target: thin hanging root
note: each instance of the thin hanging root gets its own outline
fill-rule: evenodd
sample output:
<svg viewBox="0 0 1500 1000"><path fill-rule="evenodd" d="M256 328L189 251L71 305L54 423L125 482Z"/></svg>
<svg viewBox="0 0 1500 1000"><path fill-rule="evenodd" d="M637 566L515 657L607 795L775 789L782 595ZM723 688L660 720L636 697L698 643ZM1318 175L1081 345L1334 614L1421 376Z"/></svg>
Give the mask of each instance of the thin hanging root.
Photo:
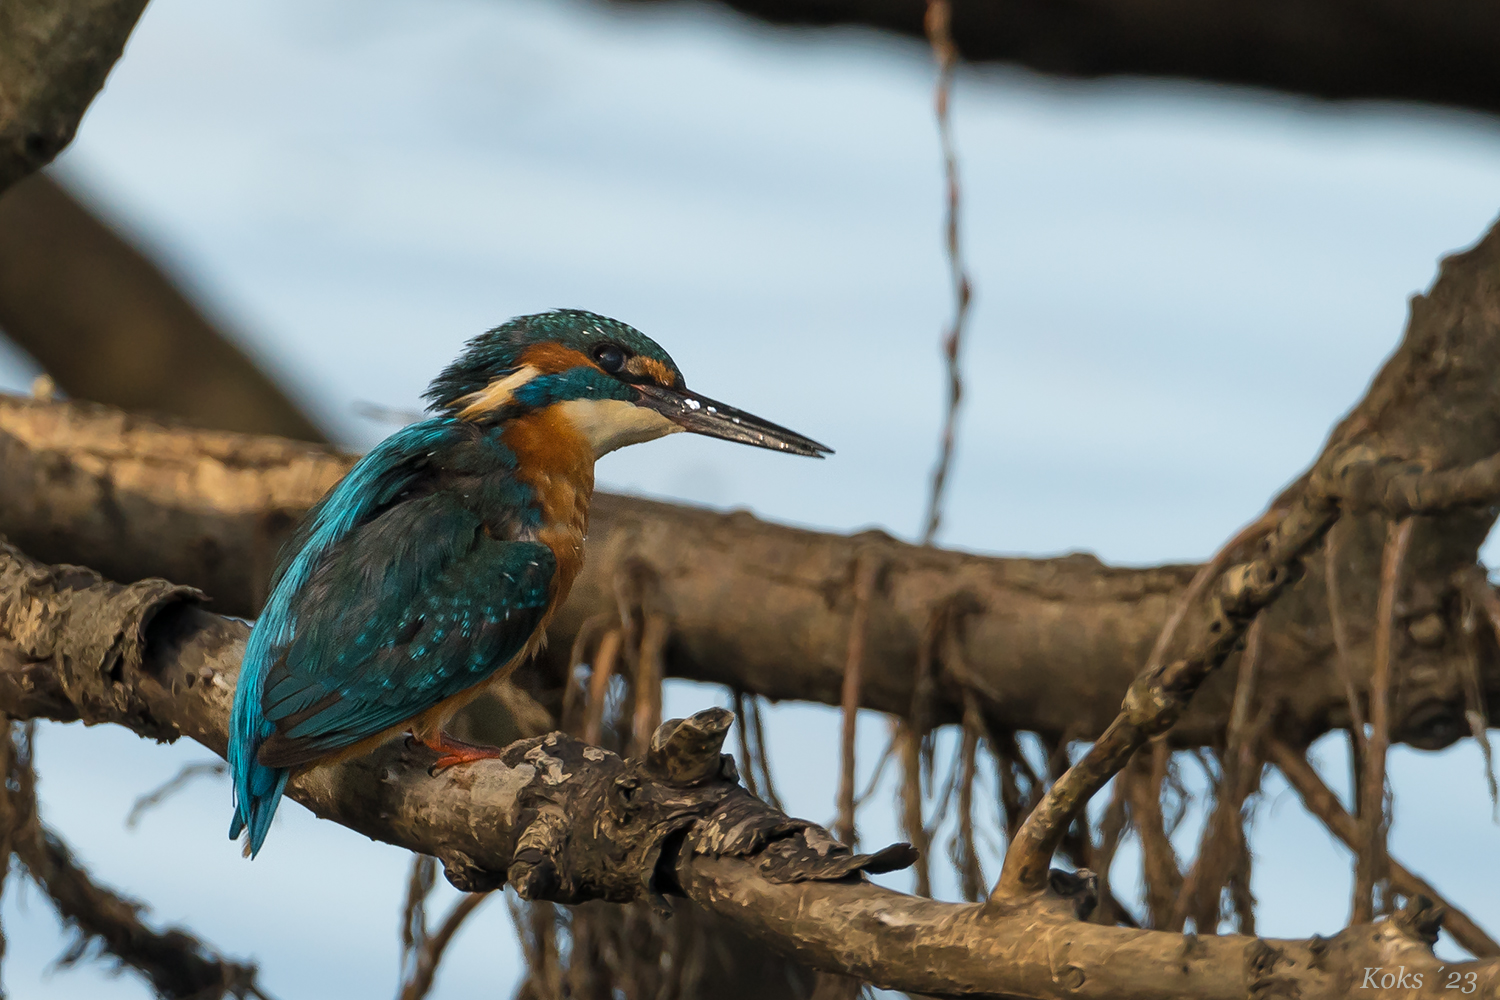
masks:
<svg viewBox="0 0 1500 1000"><path fill-rule="evenodd" d="M1494 770L1493 750L1488 735L1488 722L1480 672L1479 650L1474 628L1470 625L1464 629L1470 637L1469 655L1460 659L1466 702L1466 720L1483 754L1486 781L1492 805L1492 815L1500 818L1500 792ZM1500 598L1489 584L1486 570L1480 565L1460 574L1459 586L1469 599L1469 617L1477 609L1481 611L1497 643L1500 643Z"/></svg>
<svg viewBox="0 0 1500 1000"><path fill-rule="evenodd" d="M853 608L851 616L841 696L842 724L840 750L840 777L837 796L837 818L834 831L839 840L852 848L858 843L855 823L855 750L858 714L863 680L863 672L870 608L879 567L874 558L866 554L856 558Z"/></svg>
<svg viewBox="0 0 1500 1000"><path fill-rule="evenodd" d="M552 903L540 902L527 903L514 896L507 898L509 912L523 951L527 975L517 991L516 1000L564 1000L563 991L562 956L559 951L557 929L558 916Z"/></svg>
<svg viewBox="0 0 1500 1000"><path fill-rule="evenodd" d="M1371 733L1366 743L1361 781L1360 812L1361 835L1358 848L1351 923L1368 923L1376 914L1377 892L1382 904L1389 903L1388 894L1379 891L1388 879L1387 835L1389 819L1386 809L1386 758L1390 742L1390 719L1395 630L1395 605L1401 576L1415 521L1408 518L1387 525L1387 537L1382 562L1377 610L1370 698Z"/></svg>
<svg viewBox="0 0 1500 1000"><path fill-rule="evenodd" d="M670 635L670 622L666 615L659 612L645 614L642 630L634 683L635 703L631 727L630 753L634 756L643 756L646 752L650 738L661 722L662 706L662 687L665 647Z"/></svg>
<svg viewBox="0 0 1500 1000"><path fill-rule="evenodd" d="M1351 647L1342 613L1342 599L1338 581L1338 560L1340 527L1337 523L1329 531L1325 545L1325 575L1330 624L1335 644L1335 665L1344 685L1351 721L1351 730L1362 751L1367 723L1359 698L1352 660Z"/></svg>
<svg viewBox="0 0 1500 1000"><path fill-rule="evenodd" d="M589 618L580 626L572 644L563 683L563 700L559 718L560 727L566 732L577 733L583 731L582 711L587 698L586 689L577 675L599 633L613 621L613 614L599 613Z"/></svg>
<svg viewBox="0 0 1500 1000"><path fill-rule="evenodd" d="M399 995L399 1000L422 1000L431 990L438 966L449 944L460 927L492 894L486 893L470 893L464 895L454 906L437 930L424 939L414 955L415 961L410 977L406 980Z"/></svg>
<svg viewBox="0 0 1500 1000"><path fill-rule="evenodd" d="M1323 781L1304 753L1273 737L1267 737L1264 744L1268 761L1276 766L1299 796L1308 812L1317 817L1332 834L1352 850L1359 841L1361 831L1357 820L1344 809L1337 796ZM1446 909L1443 927L1457 943L1478 958L1500 957L1500 944L1492 938L1464 911L1450 901L1423 879L1392 859L1390 865L1391 884L1396 891L1409 898L1418 895L1426 896Z"/></svg>
<svg viewBox="0 0 1500 1000"><path fill-rule="evenodd" d="M955 299L954 318L943 343L949 388L938 460L933 473L922 545L931 545L940 526L943 496L953 457L958 409L962 398L962 375L959 358L965 324L972 296L972 285L963 260L959 232L961 192L950 114L950 101L953 75L959 54L950 32L951 9L949 0L927 0L924 29L939 70L935 94L935 110L944 165L946 188L945 243Z"/></svg>
<svg viewBox="0 0 1500 1000"><path fill-rule="evenodd" d="M759 767L765 795L763 799L779 810L783 808L774 783L764 731L762 713L762 698L752 694L748 703L750 722L750 730L753 734L755 749L755 762Z"/></svg>
<svg viewBox="0 0 1500 1000"><path fill-rule="evenodd" d="M975 843L973 795L976 776L978 751L985 726L973 692L966 689L964 693L964 709L958 783L959 807L959 828L950 845L950 856L960 877L960 888L964 899L973 902L981 901L986 893L986 886Z"/></svg>
<svg viewBox="0 0 1500 1000"><path fill-rule="evenodd" d="M428 855L413 853L401 918L399 964L401 977L405 980L415 971L417 953L427 940L426 901L435 884L437 867L436 859Z"/></svg>
<svg viewBox="0 0 1500 1000"><path fill-rule="evenodd" d="M921 779L921 736L904 720L899 723L896 738L899 746L899 758L902 765L902 780L900 788L901 822L903 836L915 847L919 855L914 867L916 882L915 893L924 896L931 896L930 867L930 845L923 820L923 799Z"/></svg>
<svg viewBox="0 0 1500 1000"><path fill-rule="evenodd" d="M1127 776L1123 772L1113 781L1111 797L1100 820L1098 846L1090 845L1090 866L1098 876L1100 903L1089 919L1101 924L1114 925L1123 919L1133 926L1136 922L1115 898L1110 887L1110 873L1115 855L1127 825Z"/></svg>
<svg viewBox="0 0 1500 1000"><path fill-rule="evenodd" d="M603 725L609 684L614 672L623 637L620 629L616 628L605 633L593 658L588 701L585 707L583 729L581 738L587 743L598 746L602 741Z"/></svg>
<svg viewBox="0 0 1500 1000"><path fill-rule="evenodd" d="M1170 922L1173 907L1182 887L1182 877L1175 851L1168 837L1161 805L1162 788L1166 778L1171 752L1164 740L1158 739L1150 745L1149 754L1139 752L1127 771L1129 778L1128 792L1132 819L1141 845L1143 875L1146 887L1147 916L1153 928L1163 928Z"/></svg>
<svg viewBox="0 0 1500 1000"><path fill-rule="evenodd" d="M739 747L741 777L747 790L754 796L759 797L759 791L755 765L750 746L749 728L745 694L740 688L731 689L734 711L738 724L735 728Z"/></svg>
<svg viewBox="0 0 1500 1000"><path fill-rule="evenodd" d="M1237 873L1249 866L1248 851L1244 841L1242 806L1258 773L1255 726L1252 716L1261 661L1263 618L1258 617L1247 632L1245 649L1241 656L1224 751L1215 792L1215 805L1201 836L1198 854L1183 882L1166 929L1180 932L1190 916L1198 934L1217 933L1221 889L1235 880Z"/></svg>
<svg viewBox="0 0 1500 1000"><path fill-rule="evenodd" d="M897 720L889 719L890 726L887 741L878 759L866 787L855 797L855 807L859 808L872 797L879 785L889 764L896 756L898 748L896 736L898 725Z"/></svg>

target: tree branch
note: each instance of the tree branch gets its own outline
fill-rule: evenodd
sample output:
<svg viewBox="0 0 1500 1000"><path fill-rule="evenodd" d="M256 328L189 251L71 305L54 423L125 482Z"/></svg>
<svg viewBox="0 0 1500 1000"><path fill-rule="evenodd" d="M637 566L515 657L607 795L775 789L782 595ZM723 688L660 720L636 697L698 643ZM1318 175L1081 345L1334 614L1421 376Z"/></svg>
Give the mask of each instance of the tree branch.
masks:
<svg viewBox="0 0 1500 1000"><path fill-rule="evenodd" d="M465 891L487 891L508 880L524 897L574 903L589 899L620 901L681 893L776 949L815 968L906 991L941 995L998 994L1020 997L1145 997L1232 1000L1272 990L1293 990L1306 999L1343 997L1364 968L1398 964L1427 974L1428 984L1412 996L1439 997L1427 910L1312 941L1274 941L1230 936L1198 939L1186 950L1181 935L1107 927L1079 921L1093 905L1094 880L1055 872L1043 892L1019 904L943 904L877 887L856 877L910 864L910 848L899 844L873 855L852 855L813 824L789 818L752 797L734 782L732 759L718 753L732 716L716 708L663 724L644 759L626 760L558 733L516 742L502 758L427 777L430 755L396 740L366 756L296 776L289 793L315 813L368 836L440 858L450 881ZM119 724L158 740L186 735L222 755L245 626L197 609L194 592L159 580L116 586L81 568L41 566L7 545L0 548L0 710L10 715ZM1483 990L1500 981L1500 961L1446 964L1474 976Z"/></svg>
<svg viewBox="0 0 1500 1000"><path fill-rule="evenodd" d="M963 58L975 62L1009 61L1045 73L1088 78L1117 75L1179 77L1219 83L1245 84L1321 98L1426 101L1493 112L1500 111L1500 79L1491 56L1491 41L1500 35L1500 14L1484 0L1452 0L1439 4L1381 2L1346 5L1335 0L1229 0L1210 4L1187 0L1093 0L1063 4L1048 0L953 0L952 33ZM814 26L859 25L917 39L922 37L923 0L720 0L739 13L775 24Z"/></svg>
<svg viewBox="0 0 1500 1000"><path fill-rule="evenodd" d="M264 372L159 269L141 251L44 173L20 181L0 199L0 331L28 352L70 397L178 418L198 426L246 432L271 433L309 441L325 440L315 425L303 416Z"/></svg>
<svg viewBox="0 0 1500 1000"><path fill-rule="evenodd" d="M1500 327L1495 308L1500 295L1500 230L1497 226L1473 249L1446 259L1430 295L1414 299L1405 341L1377 376L1365 398L1334 430L1309 472L1271 505L1275 527L1254 545L1253 557L1229 565L1248 535L1243 531L1228 542L1209 567L1224 567L1214 582L1184 599L1197 607L1183 619L1173 616L1155 652L1127 692L1118 715L1077 764L1053 784L1016 836L991 899L997 901L1042 891L1054 853L1079 812L1147 740L1174 726L1201 684L1228 659L1253 621L1308 569L1305 560L1340 515L1345 486L1361 480L1361 470L1379 469L1409 456L1420 456L1424 468L1453 469L1500 450L1500 389L1464 384L1480 370L1492 376L1500 365ZM1394 584L1409 547L1413 525L1409 520L1401 527L1388 526L1382 551L1379 607L1376 617L1377 676L1373 688L1380 701L1371 708L1380 758L1370 763L1369 782L1378 773L1382 785L1373 802L1362 856L1362 890L1378 865L1379 810L1383 810L1384 746L1389 737L1389 699L1378 671L1389 673L1395 621ZM1480 433L1462 434L1455 423L1464 419L1484 421ZM1479 514L1486 531L1494 517ZM1452 593L1452 580L1442 583L1442 593ZM1176 646L1176 658L1166 662L1165 653Z"/></svg>
<svg viewBox="0 0 1500 1000"><path fill-rule="evenodd" d="M904 716L913 704L914 664L935 609L958 601L963 607L951 647L962 668L945 662L934 678L933 724L958 723L969 690L993 732L1024 730L1088 739L1103 731L1195 574L1196 567L1114 568L1084 554L1050 559L993 558L908 545L876 532L844 537L771 525L751 517L596 493L584 570L552 627L541 687L562 691L575 639L617 618L616 578L639 565L653 568L659 602L672 621L664 662L668 675L718 683L766 697L841 704L859 559L873 559L883 568L871 601L863 661L860 706ZM0 532L45 561L87 563L116 579L158 577L183 581L208 593L222 614L254 615L278 549L294 522L350 467L352 457L287 440L183 428L85 403L50 403L0 396ZM1303 741L1347 723L1349 710L1336 660L1319 564L1268 617L1262 691L1283 706L1277 725ZM1395 713L1395 738L1421 746L1444 747L1467 731L1455 657L1469 655L1454 622L1453 639L1416 647ZM1210 678L1171 733L1176 746L1210 745L1224 731L1233 697L1234 657L1221 677ZM1467 511L1434 521L1459 533L1464 545L1437 544L1422 573L1472 566L1483 523ZM1358 540L1344 558L1351 602L1380 548ZM1438 589L1431 606L1417 613L1445 614Z"/></svg>
<svg viewBox="0 0 1500 1000"><path fill-rule="evenodd" d="M0 192L51 161L73 138L80 119L102 86L144 7L146 0L5 0L0 5Z"/></svg>

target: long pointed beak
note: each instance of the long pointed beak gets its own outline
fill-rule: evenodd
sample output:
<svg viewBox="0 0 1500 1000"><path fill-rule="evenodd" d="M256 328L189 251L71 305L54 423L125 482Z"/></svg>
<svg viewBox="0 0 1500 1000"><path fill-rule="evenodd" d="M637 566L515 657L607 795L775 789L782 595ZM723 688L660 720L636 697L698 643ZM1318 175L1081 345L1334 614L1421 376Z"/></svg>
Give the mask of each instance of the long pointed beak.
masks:
<svg viewBox="0 0 1500 1000"><path fill-rule="evenodd" d="M795 432L755 416L684 389L673 389L647 383L636 386L641 392L640 404L655 410L688 431L774 450L820 458L833 453L832 449Z"/></svg>

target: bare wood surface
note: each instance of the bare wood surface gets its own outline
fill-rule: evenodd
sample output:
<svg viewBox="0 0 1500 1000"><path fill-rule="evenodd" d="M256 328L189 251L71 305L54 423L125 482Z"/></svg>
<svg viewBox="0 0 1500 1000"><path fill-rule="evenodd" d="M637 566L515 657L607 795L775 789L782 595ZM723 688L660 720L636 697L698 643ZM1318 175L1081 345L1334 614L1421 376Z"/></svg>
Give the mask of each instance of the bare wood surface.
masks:
<svg viewBox="0 0 1500 1000"><path fill-rule="evenodd" d="M48 164L71 140L83 115L104 82L145 6L145 0L3 0L0 4L0 194L27 175Z"/></svg>
<svg viewBox="0 0 1500 1000"><path fill-rule="evenodd" d="M1387 0L1348 4L1335 0L1083 0L1065 4L1050 0L953 0L952 35L963 58L973 62L1008 62L1045 73L1086 78L1117 75L1180 78L1263 87L1320 98L1425 101L1492 112L1500 111L1500 77L1493 60L1493 41L1500 36L1500 10L1484 0L1444 0L1428 3ZM924 0L721 0L725 5L749 17L775 24L806 26L863 26L917 39L923 36Z"/></svg>
<svg viewBox="0 0 1500 1000"><path fill-rule="evenodd" d="M1182 935L1099 926L1078 919L1092 906L1092 883L1058 871L1045 891L1021 905L939 903L884 889L849 875L910 863L904 844L872 855L850 855L814 825L786 818L732 783L732 760L719 754L730 715L716 708L662 725L646 759L628 761L560 734L518 741L499 759L428 776L429 756L397 740L364 758L304 773L293 780L290 795L319 815L363 834L440 858L451 881L466 891L488 891L507 879L524 898L579 902L588 898L618 901L678 892L781 952L818 969L909 992L944 995L1224 1000L1289 991L1308 1000L1346 996L1366 967L1401 964L1427 975L1412 997L1442 997L1427 934L1433 925L1428 909L1307 942L1225 936L1201 939L1185 952ZM188 736L221 755L227 740L228 710L247 628L193 607L193 592L158 579L119 587L82 568L42 566L7 545L0 549L0 710L12 716L119 724L157 740ZM1500 982L1500 961L1445 964L1474 977L1483 991Z"/></svg>

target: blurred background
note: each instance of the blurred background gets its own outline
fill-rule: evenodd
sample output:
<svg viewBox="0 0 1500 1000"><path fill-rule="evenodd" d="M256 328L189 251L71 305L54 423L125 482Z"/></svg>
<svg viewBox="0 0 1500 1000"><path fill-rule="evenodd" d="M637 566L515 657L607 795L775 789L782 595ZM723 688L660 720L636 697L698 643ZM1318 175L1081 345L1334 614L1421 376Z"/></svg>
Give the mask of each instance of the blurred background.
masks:
<svg viewBox="0 0 1500 1000"><path fill-rule="evenodd" d="M938 344L953 307L942 243L943 175L931 100L936 70L926 44L864 29L779 30L706 5L619 7L561 0L219 0L154 0L53 177L142 248L339 444L363 450L395 428L372 408L414 412L425 384L473 335L512 315L563 306L593 309L633 323L667 347L695 388L829 443L838 453L822 464L680 436L610 456L599 467L599 486L842 532L871 527L917 539L947 391ZM1082 549L1123 565L1202 560L1305 466L1401 335L1408 297L1430 283L1440 256L1474 242L1500 209L1500 129L1485 115L1413 105L1319 102L1230 87L1126 80L1069 83L1017 69L961 65L952 112L963 182L962 238L976 292L963 359L967 386L941 544L979 552L1044 555ZM381 996L396 990L398 918L409 856L287 807L268 851L250 865L227 838L229 789L204 779L125 828L132 800L207 751L147 744L123 729L42 725L37 755L44 809L100 880L150 901L155 921L184 924L227 953L259 960L265 987L280 998ZM1467 740L1440 754L1395 749L1393 852L1485 923L1500 924L1500 901L1467 865L1500 849L1477 750ZM1260 934L1334 933L1348 916L1347 854L1270 778L1253 833ZM36 891L12 879L3 899L5 985L15 998L145 998L146 987L99 964L53 970L67 940ZM828 821L838 772L836 709L790 703L768 714L772 759L789 812ZM440 972L434 997L510 997L522 966L506 905L496 898L466 925ZM27 392L40 365L0 339L0 388ZM720 689L669 680L667 716L726 702ZM887 795L860 814L866 844L899 840ZM875 716L861 730L861 770L873 767L886 733ZM1340 739L1318 745L1327 774L1345 774ZM1128 898L1135 855L1127 844L1114 883ZM958 898L946 873L935 892Z"/></svg>

